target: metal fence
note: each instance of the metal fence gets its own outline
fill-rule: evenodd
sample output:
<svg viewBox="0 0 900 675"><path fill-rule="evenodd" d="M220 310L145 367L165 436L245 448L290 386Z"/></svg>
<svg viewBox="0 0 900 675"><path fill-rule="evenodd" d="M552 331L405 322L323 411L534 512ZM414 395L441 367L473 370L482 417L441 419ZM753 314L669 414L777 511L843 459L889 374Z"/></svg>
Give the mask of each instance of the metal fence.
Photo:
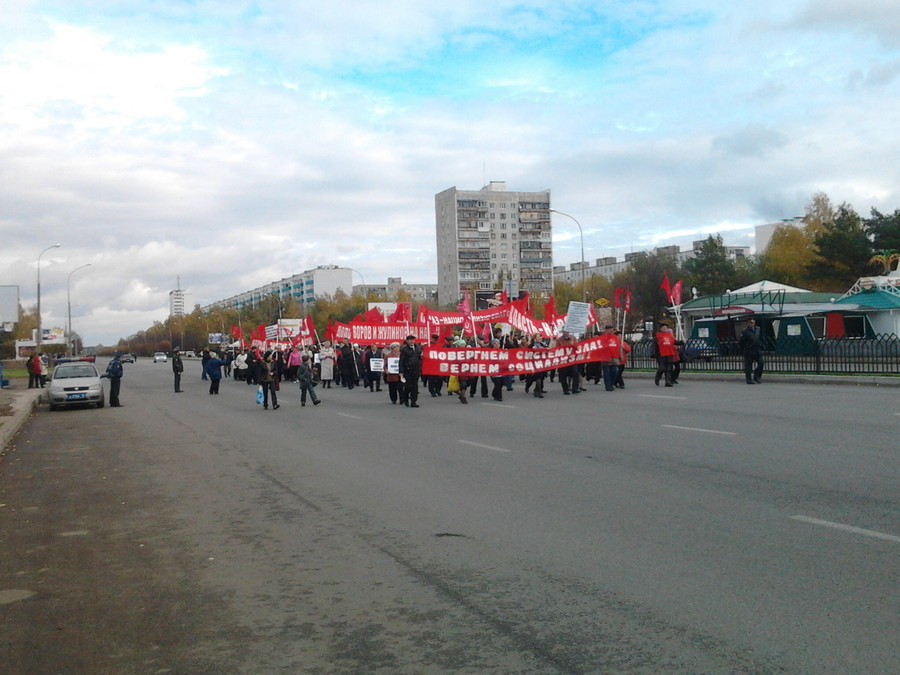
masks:
<svg viewBox="0 0 900 675"><path fill-rule="evenodd" d="M809 338L802 336L790 336L778 339L763 339L763 355L766 371L771 372L817 374L900 374L900 339L895 335L878 335L871 338ZM744 362L736 340L689 339L683 347L682 369L687 370L734 372L743 372ZM632 344L632 352L629 358L629 367L636 369L656 369L654 340L645 339Z"/></svg>

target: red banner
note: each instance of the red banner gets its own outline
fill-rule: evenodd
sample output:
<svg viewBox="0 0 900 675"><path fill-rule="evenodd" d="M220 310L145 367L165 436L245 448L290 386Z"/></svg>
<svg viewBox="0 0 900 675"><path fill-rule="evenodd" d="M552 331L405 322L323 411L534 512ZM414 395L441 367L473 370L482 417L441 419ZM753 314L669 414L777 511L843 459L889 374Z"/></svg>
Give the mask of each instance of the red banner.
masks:
<svg viewBox="0 0 900 675"><path fill-rule="evenodd" d="M496 376L516 375L547 371L571 365L595 361L608 361L619 357L618 347L607 337L599 336L570 346L547 349L490 349L466 348L454 349L427 347L423 350L423 375Z"/></svg>

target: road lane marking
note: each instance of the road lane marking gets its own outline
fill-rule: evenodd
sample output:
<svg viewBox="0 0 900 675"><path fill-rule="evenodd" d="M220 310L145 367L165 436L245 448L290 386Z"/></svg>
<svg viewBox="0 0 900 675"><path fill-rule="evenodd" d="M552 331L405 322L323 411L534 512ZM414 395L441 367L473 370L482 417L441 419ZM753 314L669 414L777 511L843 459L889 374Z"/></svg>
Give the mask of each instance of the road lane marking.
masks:
<svg viewBox="0 0 900 675"><path fill-rule="evenodd" d="M482 405L486 405L496 407L515 408L515 406L504 404L497 402L492 403L490 402L482 402Z"/></svg>
<svg viewBox="0 0 900 675"><path fill-rule="evenodd" d="M890 541L900 543L900 536L893 535L839 523L818 519L800 515L794 515L791 519L810 524L818 525L852 533Z"/></svg>
<svg viewBox="0 0 900 675"><path fill-rule="evenodd" d="M346 413L338 412L337 411L336 415L353 419L363 419L362 417Z"/></svg>
<svg viewBox="0 0 900 675"><path fill-rule="evenodd" d="M502 448L464 440L459 440L459 442L463 444L490 450L506 453L511 452L509 449Z"/></svg>
<svg viewBox="0 0 900 675"><path fill-rule="evenodd" d="M639 394L638 396L641 397L653 398L670 399L683 400L687 398L684 396L657 395Z"/></svg>
<svg viewBox="0 0 900 675"><path fill-rule="evenodd" d="M664 424L663 427L679 430L716 434L721 435L736 436L738 433L733 432L691 427L672 425Z"/></svg>

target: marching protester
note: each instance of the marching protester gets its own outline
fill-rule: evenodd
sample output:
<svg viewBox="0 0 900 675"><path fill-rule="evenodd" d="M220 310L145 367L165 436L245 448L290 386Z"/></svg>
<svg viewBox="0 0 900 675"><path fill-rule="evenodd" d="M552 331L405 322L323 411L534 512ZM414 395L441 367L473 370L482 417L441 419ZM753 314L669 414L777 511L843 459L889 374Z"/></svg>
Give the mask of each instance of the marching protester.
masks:
<svg viewBox="0 0 900 675"><path fill-rule="evenodd" d="M401 401L406 407L418 408L419 379L422 373L422 346L416 343L415 335L408 335L403 346L400 351L399 369L403 386L401 393Z"/></svg>
<svg viewBox="0 0 900 675"><path fill-rule="evenodd" d="M234 374L234 379L237 381L245 380L247 375L247 354L245 349L241 349L235 359L233 368Z"/></svg>
<svg viewBox="0 0 900 675"><path fill-rule="evenodd" d="M617 374L614 386L620 389L624 389L625 387L623 376L627 363L628 355L631 353L632 349L629 343L625 340L621 338L621 331L616 331L616 333L620 338L621 351L620 352L621 355L619 364L617 368Z"/></svg>
<svg viewBox="0 0 900 675"><path fill-rule="evenodd" d="M527 373L525 380L525 393L528 393L530 388L534 385L534 391L533 396L537 398L543 398L544 390L544 381L546 374L544 371L533 373ZM539 334L535 334L528 345L530 349L545 349L549 346L543 340Z"/></svg>
<svg viewBox="0 0 900 675"><path fill-rule="evenodd" d="M364 360L363 370L365 374L364 386L367 386L370 392L381 392L381 381L383 368L382 357L382 349L374 344L370 344L363 356Z"/></svg>
<svg viewBox="0 0 900 675"><path fill-rule="evenodd" d="M616 388L615 384L619 375L619 368L620 356L622 349L620 340L613 325L606 325L602 337L604 347L606 347L611 355L609 359L601 362L601 369L604 386L606 391L614 391Z"/></svg>
<svg viewBox="0 0 900 675"><path fill-rule="evenodd" d="M301 394L301 406L305 408L307 395L308 393L314 405L322 403L315 393L315 383L312 369L309 364L310 359L308 355L302 355L301 362L296 371L296 376Z"/></svg>
<svg viewBox="0 0 900 675"><path fill-rule="evenodd" d="M502 402L503 398L503 391L506 385L506 376L502 375L500 376L491 376L491 380L493 384L492 392L491 393L492 397L495 401ZM501 345L501 341L498 339L493 339L488 346L493 349L500 349Z"/></svg>
<svg viewBox="0 0 900 675"><path fill-rule="evenodd" d="M223 375L222 370L225 363L215 352L211 352L204 368L204 375L203 379L210 379L209 392L210 395L218 395L220 382Z"/></svg>
<svg viewBox="0 0 900 675"><path fill-rule="evenodd" d="M275 357L272 351L267 351L264 355L263 359L260 363L260 385L263 391L263 408L268 409L269 398L271 397L273 410L277 410L280 407L277 400L277 396L278 372Z"/></svg>
<svg viewBox="0 0 900 675"><path fill-rule="evenodd" d="M319 352L320 380L325 388L330 388L334 377L334 367L336 360L336 353L330 340L326 340L322 342Z"/></svg>
<svg viewBox="0 0 900 675"><path fill-rule="evenodd" d="M387 385L389 397L392 404L396 404L401 398L401 378L399 372L400 350L400 345L397 341L389 345L389 349L384 358L384 365L385 381Z"/></svg>
<svg viewBox="0 0 900 675"><path fill-rule="evenodd" d="M675 343L675 337L671 329L668 324L663 322L660 326L655 338L656 351L658 366L655 376L655 384L658 386L662 378L664 378L666 387L672 387L672 368L676 352Z"/></svg>

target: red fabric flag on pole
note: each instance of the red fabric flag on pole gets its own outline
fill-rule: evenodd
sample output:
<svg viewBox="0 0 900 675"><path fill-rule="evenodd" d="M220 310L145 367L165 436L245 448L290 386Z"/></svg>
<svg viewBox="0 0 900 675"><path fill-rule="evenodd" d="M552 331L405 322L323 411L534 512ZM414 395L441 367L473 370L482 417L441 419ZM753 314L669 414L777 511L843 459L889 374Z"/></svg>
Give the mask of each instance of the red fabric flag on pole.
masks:
<svg viewBox="0 0 900 675"><path fill-rule="evenodd" d="M666 299L669 300L671 295L671 288L667 273L664 272L664 278L660 286L660 288L664 291Z"/></svg>
<svg viewBox="0 0 900 675"><path fill-rule="evenodd" d="M544 307L544 320L548 322L552 322L556 320L557 316L554 296L550 295L548 300Z"/></svg>
<svg viewBox="0 0 900 675"><path fill-rule="evenodd" d="M615 308L621 308L622 305L621 298L623 292L623 288L615 288L614 302L613 303Z"/></svg>
<svg viewBox="0 0 900 675"><path fill-rule="evenodd" d="M265 324L260 324L256 330L256 334L255 339L262 341L266 341L266 328Z"/></svg>
<svg viewBox="0 0 900 675"><path fill-rule="evenodd" d="M504 304L508 304L509 302L509 298L506 290L504 288L501 293L501 303Z"/></svg>
<svg viewBox="0 0 900 675"><path fill-rule="evenodd" d="M467 290L464 296L457 308L459 312L466 314L471 314L472 310L469 300L469 295Z"/></svg>
<svg viewBox="0 0 900 675"><path fill-rule="evenodd" d="M366 311L363 315L363 317L367 323L384 323L384 317L382 314L380 309L376 306Z"/></svg>
<svg viewBox="0 0 900 675"><path fill-rule="evenodd" d="M483 326L481 338L486 342L490 340L492 335L490 322L485 322Z"/></svg>
<svg viewBox="0 0 900 675"><path fill-rule="evenodd" d="M625 296L624 309L626 312L630 311L632 294L630 289L626 291Z"/></svg>
<svg viewBox="0 0 900 675"><path fill-rule="evenodd" d="M231 335L233 339L242 339L242 331L240 326L231 325Z"/></svg>
<svg viewBox="0 0 900 675"><path fill-rule="evenodd" d="M670 300L673 305L680 305L682 297L682 280L678 280L671 288Z"/></svg>

